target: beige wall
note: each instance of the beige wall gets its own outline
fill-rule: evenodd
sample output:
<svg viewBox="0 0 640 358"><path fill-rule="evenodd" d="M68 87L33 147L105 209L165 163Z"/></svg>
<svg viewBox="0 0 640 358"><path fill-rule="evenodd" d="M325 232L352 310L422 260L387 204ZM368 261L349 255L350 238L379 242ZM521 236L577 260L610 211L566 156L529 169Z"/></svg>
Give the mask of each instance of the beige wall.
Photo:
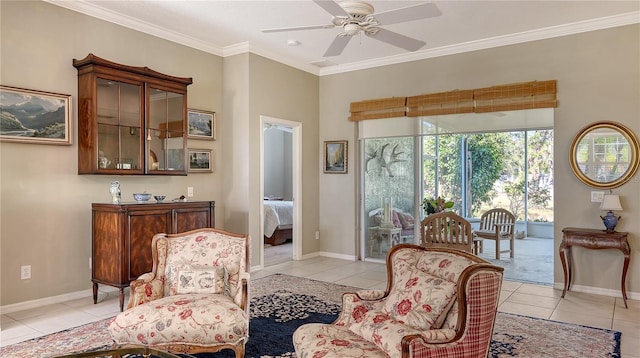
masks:
<svg viewBox="0 0 640 358"><path fill-rule="evenodd" d="M603 120L612 120L625 124L640 136L640 25L634 25L569 36L383 67L320 77L320 141L349 139L349 175L320 175L320 229L325 236L336 240L321 240L321 251L357 255L354 239L358 233L357 218L357 202L358 173L354 165L356 156L356 124L347 121L349 102L396 96L404 96L538 80L557 79L559 105L555 112L555 251L559 247L563 226L602 228L598 204L590 202L590 188L578 181L571 171L569 164L569 147L572 139L579 129L591 122ZM574 261L576 268L574 282L577 288L619 295L622 255L618 250L592 251L574 249ZM627 282L627 289L634 292L636 300L640 298L640 220L640 175L636 175L632 181L614 191L622 196L624 209L618 231L629 231L632 256ZM555 282L562 285L563 279L560 263L555 254Z"/></svg>
<svg viewBox="0 0 640 358"><path fill-rule="evenodd" d="M188 105L194 108L219 112L222 108L222 58L137 32L42 2L1 2L1 6L1 83L5 85L72 95L73 146L40 145L4 142L0 144L1 184L0 208L1 230L1 304L4 305L85 290L91 288L89 262L91 254L91 202L110 202L109 183L114 180L120 180L123 200L132 201L132 193L145 191L165 195L170 199L186 194L187 186L194 186L195 200L219 200L222 191L221 170L214 153L214 173L175 177L145 176L77 175L77 71L72 65L72 59L82 59L89 53L123 64L149 67L157 71L175 76L192 77L194 84L188 87ZM219 150L223 138L217 142L189 140L189 147ZM20 280L20 265L32 265L32 280ZM218 205L217 221L221 222L223 205Z"/></svg>
<svg viewBox="0 0 640 358"><path fill-rule="evenodd" d="M294 198L298 204L302 202L302 255L317 251L315 233L319 228L318 199L318 181L319 163L317 159L319 103L319 80L317 76L280 64L257 55L250 55L250 137L250 195L257 200L251 200L250 217L252 221L250 227L252 236L260 236L260 213L262 199L259 192L260 184L259 170L260 166L260 149L259 138L261 130L260 115L302 123L302 151L301 155L302 167L302 198ZM252 249L253 255L258 255L260 248L256 244Z"/></svg>
<svg viewBox="0 0 640 358"><path fill-rule="evenodd" d="M354 124L347 120L349 102L381 97L400 96L534 80L558 79L560 106L555 110L556 250L563 226L601 227L600 212L589 200L590 189L578 181L569 170L568 152L571 139L581 127L596 120L617 120L640 135L640 26L636 25L354 72L320 77L248 53L222 58L147 35L42 2L1 2L0 39L2 44L0 76L1 84L72 95L75 140L77 73L71 64L72 58L82 58L90 52L115 62L143 66L175 76L194 77L188 94L189 107L218 112L218 140L214 142L189 140L189 147L214 149L214 173L179 177L145 177L77 175L77 145L64 146L0 143L0 306L62 295L88 294L90 287L90 203L109 201L109 181L121 180L124 198L143 190L172 198L185 193L187 185L195 188L195 199L217 201L217 226L231 231L248 232L252 237L252 266L259 265L256 260L262 240L259 236L259 115L302 122L303 164L303 255L324 252L335 256L356 257L357 248L357 144ZM612 251L588 251L579 249L575 251L576 285L615 294L619 289L620 253ZM640 261L638 257L640 223L640 181L637 175L631 182L614 191L622 195L624 209L619 229L629 231L633 255L628 281L628 291L640 292ZM348 175L328 175L320 173L323 140L349 140ZM20 265L32 265L32 280L20 280ZM555 281L561 283L563 274L555 262ZM319 229L321 240L313 239Z"/></svg>
<svg viewBox="0 0 640 358"><path fill-rule="evenodd" d="M188 186L194 187L194 200L216 200L216 226L231 231L250 233L253 243L252 266L259 265L256 248L261 244L257 206L261 202L256 185L259 153L258 136L260 132L259 114L305 122L303 155L311 167L305 175L304 198L308 197L309 207L302 220L309 233L317 227L317 165L315 160L318 108L318 77L260 57L246 54L222 58L45 3L33 1L4 2L0 3L0 26L2 47L0 77L3 85L68 94L72 95L74 143L77 137L77 72L71 60L83 58L89 53L123 64L146 67L169 75L194 78L188 89L188 107L218 112L218 141L189 140L189 148L213 149L214 172L177 177L77 175L77 143L67 147L0 142L0 255L1 267L0 306L32 302L55 300L55 296L85 296L90 294L91 218L91 202L110 202L109 182L120 180L124 200L130 200L132 193L145 191L173 198L185 194ZM20 280L21 265L32 265L32 280Z"/></svg>

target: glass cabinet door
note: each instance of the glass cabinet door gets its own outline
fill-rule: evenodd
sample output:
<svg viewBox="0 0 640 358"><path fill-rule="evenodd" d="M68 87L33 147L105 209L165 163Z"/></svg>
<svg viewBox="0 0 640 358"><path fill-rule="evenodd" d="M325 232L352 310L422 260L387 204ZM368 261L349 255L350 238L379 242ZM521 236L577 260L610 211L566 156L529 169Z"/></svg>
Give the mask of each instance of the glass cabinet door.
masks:
<svg viewBox="0 0 640 358"><path fill-rule="evenodd" d="M119 170L141 170L141 143L140 139L142 119L142 86L138 84L133 84L102 78L97 78L97 138L98 148L97 165L98 171Z"/></svg>
<svg viewBox="0 0 640 358"><path fill-rule="evenodd" d="M156 88L150 87L149 92L149 98L147 136L147 147L148 153L147 172L177 171L186 173L185 158L185 153L184 149L185 145L186 137L184 130L185 97L183 94L171 92Z"/></svg>

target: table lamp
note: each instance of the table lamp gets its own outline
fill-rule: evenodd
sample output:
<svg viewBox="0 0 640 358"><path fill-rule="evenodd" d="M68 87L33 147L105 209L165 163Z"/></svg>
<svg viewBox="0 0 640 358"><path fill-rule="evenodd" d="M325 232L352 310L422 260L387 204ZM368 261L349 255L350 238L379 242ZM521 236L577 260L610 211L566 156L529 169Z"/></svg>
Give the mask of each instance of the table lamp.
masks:
<svg viewBox="0 0 640 358"><path fill-rule="evenodd" d="M614 194L605 194L601 204L600 209L609 211L605 216L600 216L606 228L606 232L614 232L617 224L620 217L616 217L613 212L613 210L621 211L623 210L621 206L619 196Z"/></svg>

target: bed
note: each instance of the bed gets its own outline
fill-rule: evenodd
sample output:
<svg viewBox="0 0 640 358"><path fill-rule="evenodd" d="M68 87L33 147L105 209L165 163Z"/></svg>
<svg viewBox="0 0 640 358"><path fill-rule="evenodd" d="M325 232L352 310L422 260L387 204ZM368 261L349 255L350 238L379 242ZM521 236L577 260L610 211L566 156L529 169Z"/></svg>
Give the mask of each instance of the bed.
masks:
<svg viewBox="0 0 640 358"><path fill-rule="evenodd" d="M288 239L292 239L293 213L293 201L269 200L264 200L264 242L273 246L283 244Z"/></svg>

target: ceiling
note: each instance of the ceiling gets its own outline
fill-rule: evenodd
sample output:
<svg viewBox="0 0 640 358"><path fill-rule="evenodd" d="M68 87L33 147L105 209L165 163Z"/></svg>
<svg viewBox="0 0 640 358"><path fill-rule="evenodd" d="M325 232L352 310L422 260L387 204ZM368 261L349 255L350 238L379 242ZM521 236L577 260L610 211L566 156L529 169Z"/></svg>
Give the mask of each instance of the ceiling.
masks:
<svg viewBox="0 0 640 358"><path fill-rule="evenodd" d="M380 27L426 42L425 46L413 53L361 34L354 36L339 56L322 57L341 29L337 28L265 33L260 30L266 29L331 24L332 16L312 0L262 1L206 1L178 0L170 1L148 0L127 1L111 0L44 0L50 3L221 56L228 56L249 51L318 75L329 74L500 46L631 24L640 23L640 1L576 1L534 1L522 0L500 1L432 1L443 14L436 17L388 25ZM428 1L369 1L377 13L424 3ZM298 41L298 46L288 45L289 40Z"/></svg>

